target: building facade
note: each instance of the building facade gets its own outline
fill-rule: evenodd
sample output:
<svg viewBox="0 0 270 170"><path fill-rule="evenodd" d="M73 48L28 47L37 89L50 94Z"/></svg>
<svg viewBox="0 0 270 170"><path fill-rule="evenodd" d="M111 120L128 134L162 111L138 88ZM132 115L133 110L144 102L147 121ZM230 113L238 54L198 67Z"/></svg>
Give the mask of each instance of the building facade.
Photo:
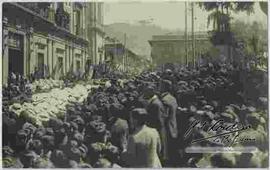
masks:
<svg viewBox="0 0 270 170"><path fill-rule="evenodd" d="M91 61L89 62L92 64L99 64L104 63L105 59L104 58L105 55L104 50L104 38L105 34L104 29L104 3L102 2L90 2L92 3L87 3L87 14L86 12L87 20L87 27L88 37L90 44L89 48L89 52L92 57Z"/></svg>
<svg viewBox="0 0 270 170"><path fill-rule="evenodd" d="M158 65L168 63L177 63L184 64L187 62L189 63L193 61L192 56L192 40L190 36L189 36L185 46L185 39L184 35L173 35L167 34L169 35L154 35L150 41L149 39L149 43L151 47L151 55L152 61L153 63ZM195 35L195 56L199 56L205 52L211 45L207 33L198 33L196 34ZM185 47L187 46L187 59L186 56L186 51Z"/></svg>
<svg viewBox="0 0 270 170"><path fill-rule="evenodd" d="M117 70L123 71L126 72L131 72L141 66L142 59L136 54L132 51L124 46L125 45L120 42L115 40L106 40L105 43L104 47L105 49L105 61L112 67Z"/></svg>
<svg viewBox="0 0 270 170"><path fill-rule="evenodd" d="M3 84L7 83L9 74L12 72L21 74L28 77L33 73L37 71L46 78L49 77L56 79L58 79L70 72L75 72L77 71L84 72L86 62L91 57L88 52L89 43L87 34L86 23L86 12L87 4L80 2L73 3L69 2L28 2L26 3L12 2L10 3L3 3L3 18L2 60L3 68L2 70Z"/></svg>

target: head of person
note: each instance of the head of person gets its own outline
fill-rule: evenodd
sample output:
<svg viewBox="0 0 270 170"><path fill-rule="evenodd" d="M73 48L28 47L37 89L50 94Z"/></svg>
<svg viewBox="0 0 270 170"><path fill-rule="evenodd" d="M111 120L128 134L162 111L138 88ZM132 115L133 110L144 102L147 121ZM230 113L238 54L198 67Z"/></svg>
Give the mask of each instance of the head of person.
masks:
<svg viewBox="0 0 270 170"><path fill-rule="evenodd" d="M235 167L236 161L236 160L235 156L231 153L215 153L217 154L213 154L210 159L211 163L213 166L214 167L227 168L231 168Z"/></svg>
<svg viewBox="0 0 270 170"><path fill-rule="evenodd" d="M24 167L25 168L30 168L32 167L34 162L37 157L37 156L34 151L26 150L24 151L20 154L20 160Z"/></svg>
<svg viewBox="0 0 270 170"><path fill-rule="evenodd" d="M156 89L155 91L156 88L154 83L150 83L146 85L145 84L144 90L144 94L146 98L151 98L154 94L155 96L155 93Z"/></svg>
<svg viewBox="0 0 270 170"><path fill-rule="evenodd" d="M160 85L160 90L162 93L167 92L171 92L172 88L172 82L169 80L161 80Z"/></svg>
<svg viewBox="0 0 270 170"><path fill-rule="evenodd" d="M132 122L135 128L140 127L144 125L145 125L145 124L147 120L147 113L146 109L142 108L136 108L132 110L131 113Z"/></svg>

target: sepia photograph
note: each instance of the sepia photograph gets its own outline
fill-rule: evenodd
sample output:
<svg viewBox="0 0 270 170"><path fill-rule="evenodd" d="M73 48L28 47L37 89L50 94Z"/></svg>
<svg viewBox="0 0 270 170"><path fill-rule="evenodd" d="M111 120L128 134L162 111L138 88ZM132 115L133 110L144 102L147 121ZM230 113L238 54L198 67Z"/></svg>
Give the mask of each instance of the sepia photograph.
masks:
<svg viewBox="0 0 270 170"><path fill-rule="evenodd" d="M2 148L0 164L2 168L40 168L44 169L57 168L193 168L269 168L268 64L268 1L228 1L140 0L130 1L126 0L46 1L11 1L5 0L1 3L1 44L2 54L1 61L1 105L2 109L1 140Z"/></svg>

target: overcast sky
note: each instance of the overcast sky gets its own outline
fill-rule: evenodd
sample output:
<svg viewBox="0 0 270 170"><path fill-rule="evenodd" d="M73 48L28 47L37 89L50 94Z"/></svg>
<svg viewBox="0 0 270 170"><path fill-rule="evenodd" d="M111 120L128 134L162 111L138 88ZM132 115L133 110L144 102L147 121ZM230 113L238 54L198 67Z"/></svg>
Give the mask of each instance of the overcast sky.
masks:
<svg viewBox="0 0 270 170"><path fill-rule="evenodd" d="M139 20L152 20L152 24L158 25L163 28L172 29L179 29L184 30L185 26L185 17L184 13L185 9L185 2L105 2L104 13L104 24L109 24L122 22L129 23L138 23ZM262 12L258 3L256 1L254 13L249 16L245 13L233 14L233 18L243 20L247 22L251 22L255 21L263 22L266 27L267 23L267 16ZM196 18L195 23L195 31L201 30L202 31L207 30L207 19L208 13L202 10L195 4L194 13ZM188 15L188 27L191 28L191 13L189 10Z"/></svg>

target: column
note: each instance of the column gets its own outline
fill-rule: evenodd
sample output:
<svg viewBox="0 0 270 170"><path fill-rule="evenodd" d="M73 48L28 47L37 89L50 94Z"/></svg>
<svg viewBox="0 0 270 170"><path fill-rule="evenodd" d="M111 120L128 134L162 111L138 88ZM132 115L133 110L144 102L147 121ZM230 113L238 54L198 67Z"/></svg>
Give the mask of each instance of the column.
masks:
<svg viewBox="0 0 270 170"><path fill-rule="evenodd" d="M7 27L5 27L7 24L7 18L4 18L3 21L3 44L2 48L3 52L2 61L3 62L2 65L3 69L2 76L2 80L3 84L7 84L8 80L8 68L9 70L8 66L9 60L8 62L9 57L8 50L8 31Z"/></svg>
<svg viewBox="0 0 270 170"><path fill-rule="evenodd" d="M48 35L47 44L47 65L49 69L48 72L49 70L49 75L51 75L52 71L52 44L51 37L52 36Z"/></svg>
<svg viewBox="0 0 270 170"><path fill-rule="evenodd" d="M84 49L81 50L82 59L82 63L81 68L84 73L85 69L85 56Z"/></svg>
<svg viewBox="0 0 270 170"><path fill-rule="evenodd" d="M35 39L33 35L33 31L34 31L32 27L30 29L31 34L30 39L30 47L29 62L29 69L30 73L34 72L36 58L35 57Z"/></svg>
<svg viewBox="0 0 270 170"><path fill-rule="evenodd" d="M65 45L65 55L66 53L65 57L66 61L65 59L65 74L68 72L69 68L69 46L67 45Z"/></svg>
<svg viewBox="0 0 270 170"><path fill-rule="evenodd" d="M75 49L73 44L72 46L72 71L74 72L76 68L76 66L75 63L76 65L75 60Z"/></svg>

